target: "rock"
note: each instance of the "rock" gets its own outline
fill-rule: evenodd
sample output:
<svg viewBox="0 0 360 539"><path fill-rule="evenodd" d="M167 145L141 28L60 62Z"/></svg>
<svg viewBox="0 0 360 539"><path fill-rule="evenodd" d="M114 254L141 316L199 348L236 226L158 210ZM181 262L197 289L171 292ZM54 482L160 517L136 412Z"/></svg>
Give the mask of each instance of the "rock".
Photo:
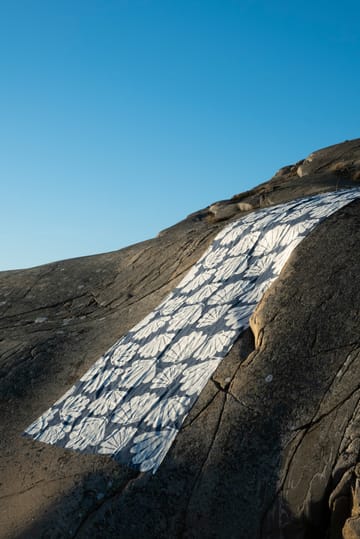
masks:
<svg viewBox="0 0 360 539"><path fill-rule="evenodd" d="M304 171L304 167L305 166L301 165L297 168L297 174L301 179L304 175L305 177L308 173L306 172L306 168Z"/></svg>
<svg viewBox="0 0 360 539"><path fill-rule="evenodd" d="M350 518L347 520L343 530L342 535L343 539L358 539L360 536L360 517L356 517L354 518Z"/></svg>
<svg viewBox="0 0 360 539"><path fill-rule="evenodd" d="M152 239L112 253L63 261L27 270L0 273L0 302L4 302L0 322L0 515L2 539L21 538L161 538L322 538L359 537L358 465L360 430L360 348L358 323L360 298L360 202L353 202L320 224L297 248L281 274L260 302L251 321L251 328L243 333L207 384L190 413L165 460L155 475L135 472L101 455L85 455L21 438L22 431L58 398L120 337L164 299L207 248L218 231L241 212L315 193L359 185L343 164L351 162L355 172L360 161L360 139L322 149L250 191L211 206L197 212ZM300 177L295 173L301 165L304 174Z"/></svg>
<svg viewBox="0 0 360 539"><path fill-rule="evenodd" d="M360 464L358 463L355 468L354 473L355 478L354 479L352 487L352 500L351 515L346 521L342 531L342 535L344 539L354 539L360 537Z"/></svg>
<svg viewBox="0 0 360 539"><path fill-rule="evenodd" d="M283 176L289 173L292 169L293 165L288 165L279 169L275 174L276 178L278 176Z"/></svg>
<svg viewBox="0 0 360 539"><path fill-rule="evenodd" d="M234 216L240 212L245 212L250 211L254 209L253 205L247 202L241 202L237 203L215 203L209 207L209 211L214 217L216 221L228 219Z"/></svg>
<svg viewBox="0 0 360 539"><path fill-rule="evenodd" d="M242 204L241 202L237 204L238 209L242 212L245 212L253 210L254 208L252 204L244 202Z"/></svg>
<svg viewBox="0 0 360 539"><path fill-rule="evenodd" d="M237 204L229 204L215 203L209 207L209 212L214 216L216 220L222 220L227 219L234 216L237 212L238 208Z"/></svg>

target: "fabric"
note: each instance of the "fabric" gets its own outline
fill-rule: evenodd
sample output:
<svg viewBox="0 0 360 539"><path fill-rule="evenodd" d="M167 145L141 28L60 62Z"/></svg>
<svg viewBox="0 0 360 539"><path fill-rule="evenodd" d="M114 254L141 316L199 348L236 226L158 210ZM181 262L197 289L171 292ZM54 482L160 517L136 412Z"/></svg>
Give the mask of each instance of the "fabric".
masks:
<svg viewBox="0 0 360 539"><path fill-rule="evenodd" d="M356 198L360 197L360 191L353 189L313 196L253 212L227 226L217 235L212 244L177 287L158 307L111 347L74 386L26 430L25 434L39 441L79 451L109 455L120 462L144 471L156 471L173 442L192 406L219 363L226 355L242 331L248 327L250 317L263 294L279 274L295 247L321 221Z"/></svg>

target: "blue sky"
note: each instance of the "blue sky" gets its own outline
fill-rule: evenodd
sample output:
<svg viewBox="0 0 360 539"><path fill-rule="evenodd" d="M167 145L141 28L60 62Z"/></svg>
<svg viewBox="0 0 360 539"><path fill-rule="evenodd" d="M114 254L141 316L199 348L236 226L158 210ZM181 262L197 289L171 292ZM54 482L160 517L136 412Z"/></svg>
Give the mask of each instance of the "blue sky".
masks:
<svg viewBox="0 0 360 539"><path fill-rule="evenodd" d="M0 188L2 207L0 218L0 270L28 267L60 259L114 250L155 235L162 229L217 200L227 198L267 179L280 167L299 160L315 149L360 136L360 65L359 1L341 1L189 0L0 0Z"/></svg>

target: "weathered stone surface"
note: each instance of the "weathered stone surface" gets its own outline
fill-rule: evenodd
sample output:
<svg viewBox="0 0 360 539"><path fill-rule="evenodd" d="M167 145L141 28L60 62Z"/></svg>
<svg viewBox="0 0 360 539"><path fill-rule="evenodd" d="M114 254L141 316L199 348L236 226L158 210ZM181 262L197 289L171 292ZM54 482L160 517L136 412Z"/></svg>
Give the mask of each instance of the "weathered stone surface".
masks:
<svg viewBox="0 0 360 539"><path fill-rule="evenodd" d="M346 492L347 496L342 497L343 501L346 499L348 512L344 511L342 515L349 516L349 508L351 505L351 516L346 521L342 531L344 539L352 539L360 537L360 466L359 462L356 466L349 469L348 474L352 472L352 476L350 476L348 481L344 482L344 486L348 487ZM349 488L351 485L351 493Z"/></svg>
<svg viewBox="0 0 360 539"><path fill-rule="evenodd" d="M360 161L360 139L313 153L311 160L284 168L267 183L217 206L234 206L228 217L217 219L208 207L163 232L156 238L113 253L70 260L22 271L0 273L0 538L181 538L342 538L359 537L359 507L358 466L360 443L360 349L359 326L360 285L360 202L352 203L325 221L299 245L278 279L264 297L251 320L251 329L244 333L212 377L191 412L166 459L154 476L123 468L104 456L78 454L21 437L22 430L48 407L120 336L153 309L185 274L228 220L242 215L238 203L257 207L281 202L306 194L359 184L347 162L356 169ZM301 166L306 173L299 177L296 170Z"/></svg>

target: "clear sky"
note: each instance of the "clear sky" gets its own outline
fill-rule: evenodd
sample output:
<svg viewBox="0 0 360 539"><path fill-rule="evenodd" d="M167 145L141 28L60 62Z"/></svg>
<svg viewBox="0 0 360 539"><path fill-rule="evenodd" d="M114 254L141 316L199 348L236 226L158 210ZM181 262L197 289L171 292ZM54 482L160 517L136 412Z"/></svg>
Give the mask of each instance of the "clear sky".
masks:
<svg viewBox="0 0 360 539"><path fill-rule="evenodd" d="M280 167L303 158L315 149L360 136L360 1L290 0L0 0L0 270L28 267L60 259L114 250L155 235L162 229L217 200L227 198L267 179Z"/></svg>

